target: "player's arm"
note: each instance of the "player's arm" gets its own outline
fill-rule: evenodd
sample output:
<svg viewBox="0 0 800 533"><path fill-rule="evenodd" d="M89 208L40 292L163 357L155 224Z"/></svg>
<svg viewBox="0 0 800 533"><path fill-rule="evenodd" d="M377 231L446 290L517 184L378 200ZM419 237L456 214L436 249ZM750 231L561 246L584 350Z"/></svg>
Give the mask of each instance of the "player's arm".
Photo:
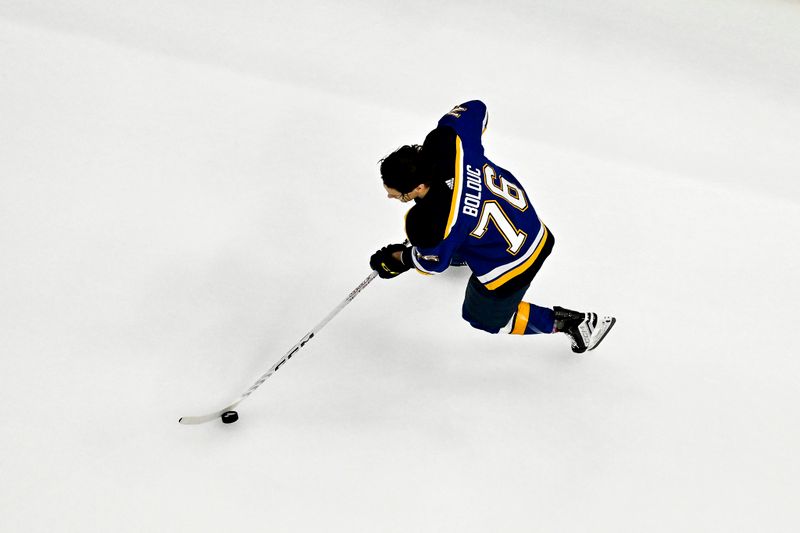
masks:
<svg viewBox="0 0 800 533"><path fill-rule="evenodd" d="M439 126L447 126L451 127L463 137L475 137L479 139L485 131L488 125L488 113L486 105L481 100L472 100L456 106L439 120Z"/></svg>
<svg viewBox="0 0 800 533"><path fill-rule="evenodd" d="M388 279L393 278L413 268L424 274L432 275L444 271L449 265L451 253L447 255L442 254L447 250L443 247L437 247L429 249L421 249L415 246L407 246L403 244L390 244L375 252L370 259L370 267L376 271L381 278Z"/></svg>
<svg viewBox="0 0 800 533"><path fill-rule="evenodd" d="M433 275L443 272L448 268L454 252L458 245L455 238L451 234L451 237L444 240L434 247L424 247L414 246L402 252L402 259L403 263L412 267L422 274Z"/></svg>

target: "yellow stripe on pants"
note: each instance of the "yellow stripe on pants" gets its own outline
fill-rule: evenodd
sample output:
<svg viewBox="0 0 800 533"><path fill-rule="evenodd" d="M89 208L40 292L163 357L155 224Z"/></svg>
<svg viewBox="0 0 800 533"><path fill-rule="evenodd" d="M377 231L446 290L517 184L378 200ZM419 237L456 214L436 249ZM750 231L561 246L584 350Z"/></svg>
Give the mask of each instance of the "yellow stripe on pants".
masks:
<svg viewBox="0 0 800 533"><path fill-rule="evenodd" d="M529 320L530 310L530 304L523 301L519 303L513 328L510 334L524 335Z"/></svg>

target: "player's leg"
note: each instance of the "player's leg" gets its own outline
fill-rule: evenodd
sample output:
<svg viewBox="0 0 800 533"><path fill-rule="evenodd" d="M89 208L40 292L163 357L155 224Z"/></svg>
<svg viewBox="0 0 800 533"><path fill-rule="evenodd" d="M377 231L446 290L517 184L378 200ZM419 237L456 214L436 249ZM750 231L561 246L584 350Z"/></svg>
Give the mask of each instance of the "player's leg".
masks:
<svg viewBox="0 0 800 533"><path fill-rule="evenodd" d="M555 317L553 310L530 303L522 301L528 285L510 294L500 295L488 289L473 275L468 282L462 310L462 317L475 328L492 333L535 334L553 332Z"/></svg>
<svg viewBox="0 0 800 533"><path fill-rule="evenodd" d="M507 333L524 335L563 332L570 338L573 352L580 353L596 348L617 321L614 317L606 316L601 318L594 313L577 312L557 306L552 309L522 301L528 285L511 294L501 296L485 288L473 275L468 282L462 310L462 317L475 328L492 333Z"/></svg>
<svg viewBox="0 0 800 533"><path fill-rule="evenodd" d="M553 309L542 307L526 301L520 301L515 312L504 330L511 334L525 335L547 333L547 334L556 332L555 325L555 315Z"/></svg>

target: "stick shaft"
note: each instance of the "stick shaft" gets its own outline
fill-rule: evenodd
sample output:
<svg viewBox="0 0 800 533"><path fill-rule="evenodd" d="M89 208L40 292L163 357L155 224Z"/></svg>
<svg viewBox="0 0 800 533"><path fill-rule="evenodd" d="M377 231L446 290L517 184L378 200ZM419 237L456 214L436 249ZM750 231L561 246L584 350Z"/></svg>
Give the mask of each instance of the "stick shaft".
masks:
<svg viewBox="0 0 800 533"><path fill-rule="evenodd" d="M307 333L277 362L254 383L242 396L240 401L246 398L259 387L287 361L309 341L364 289L377 276L377 272L374 271L360 284L318 324Z"/></svg>
<svg viewBox="0 0 800 533"><path fill-rule="evenodd" d="M378 274L374 271L363 281L319 323L307 333L282 357L237 399L224 408L218 411L204 415L183 417L178 420L183 424L201 424L218 418L225 412L233 409L240 403L248 397L257 389L273 374L283 366L286 362L321 330L326 325L365 288L373 281Z"/></svg>

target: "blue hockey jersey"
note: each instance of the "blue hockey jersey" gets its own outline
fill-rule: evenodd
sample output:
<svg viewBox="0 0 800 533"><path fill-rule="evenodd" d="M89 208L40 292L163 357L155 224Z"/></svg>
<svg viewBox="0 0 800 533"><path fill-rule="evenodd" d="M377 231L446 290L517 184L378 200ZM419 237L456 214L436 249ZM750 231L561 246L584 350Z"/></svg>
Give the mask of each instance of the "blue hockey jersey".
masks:
<svg viewBox="0 0 800 533"><path fill-rule="evenodd" d="M478 279L488 290L500 292L529 283L553 247L554 240L546 226L540 221L528 195L518 180L507 170L496 165L485 156L481 139L489 121L486 105L476 99L455 107L439 121L438 127L448 127L455 131L455 154L453 178L447 184L452 191L450 207L442 238L435 246L427 247L414 246L411 255L414 267L423 274L435 274L446 270L454 254L465 261Z"/></svg>

